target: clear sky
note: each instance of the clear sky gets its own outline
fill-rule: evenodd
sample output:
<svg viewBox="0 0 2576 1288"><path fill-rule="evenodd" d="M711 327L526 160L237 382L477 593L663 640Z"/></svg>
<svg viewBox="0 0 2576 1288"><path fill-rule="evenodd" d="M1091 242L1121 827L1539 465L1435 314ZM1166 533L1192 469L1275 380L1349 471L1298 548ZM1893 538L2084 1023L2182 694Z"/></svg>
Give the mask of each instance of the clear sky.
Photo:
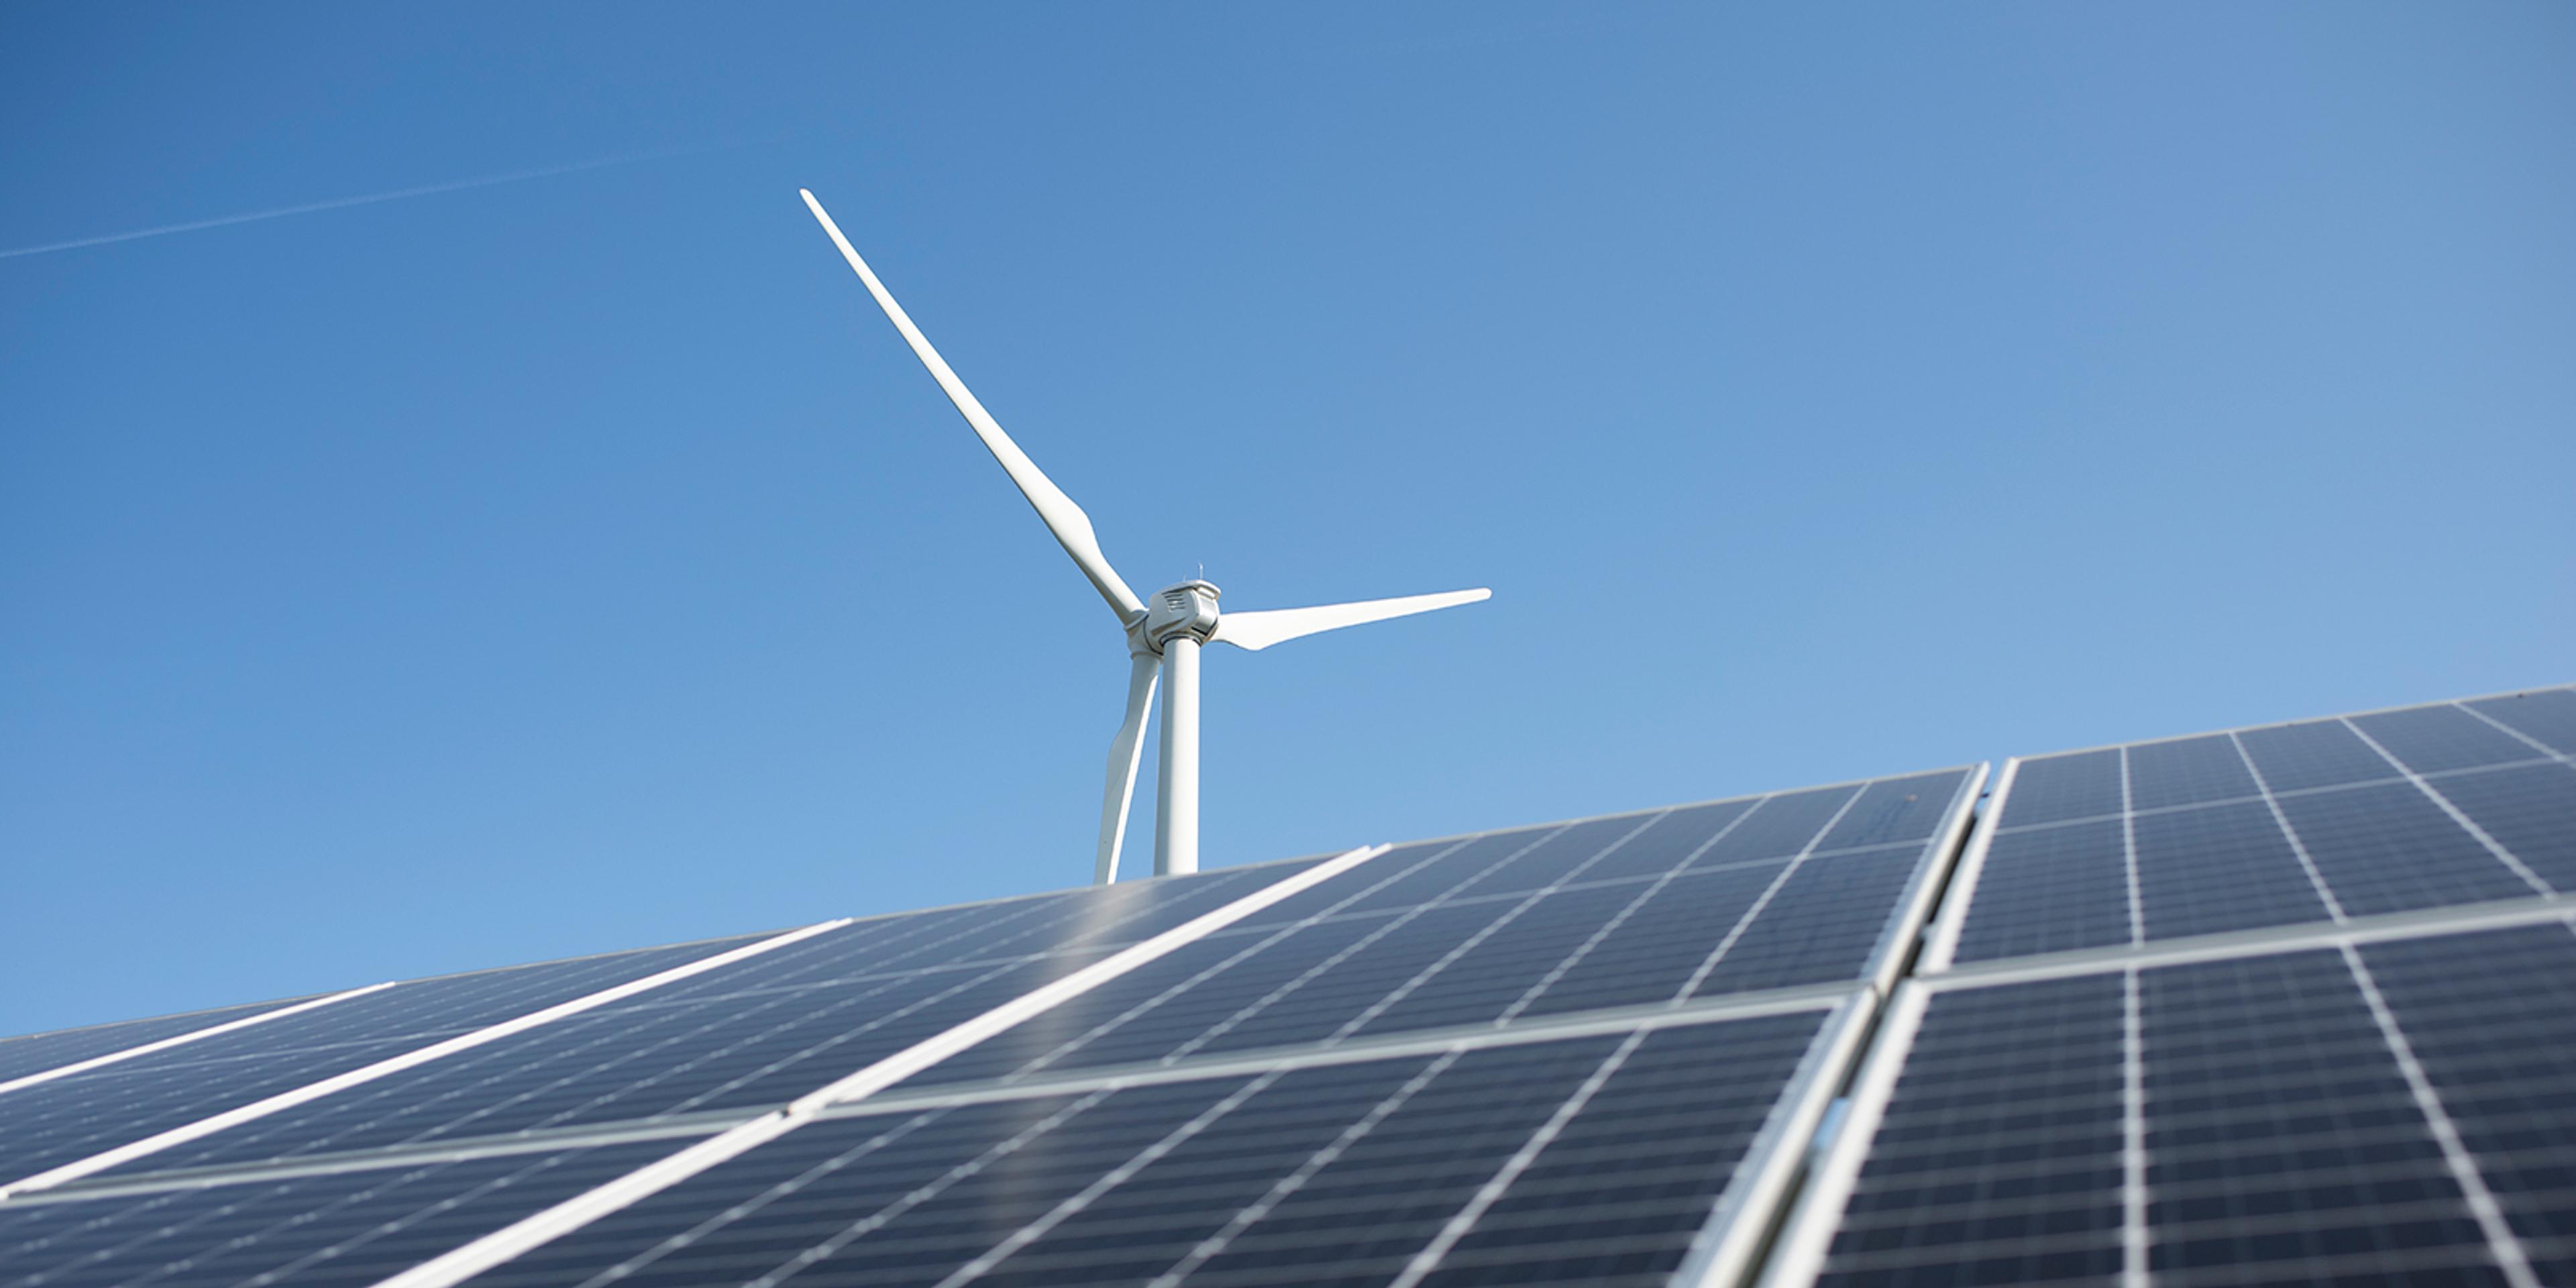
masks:
<svg viewBox="0 0 2576 1288"><path fill-rule="evenodd" d="M1236 608L1493 586L1491 603L1206 663L1205 850L1216 865L2576 678L2576 16L2567 5L1523 6L6 6L0 26L0 1032L23 1031L1065 886L1084 881L1126 662L1114 622L904 349L796 200L810 185L1006 427L1095 518L1108 553L1143 591L1205 569ZM326 203L331 208L49 249Z"/></svg>

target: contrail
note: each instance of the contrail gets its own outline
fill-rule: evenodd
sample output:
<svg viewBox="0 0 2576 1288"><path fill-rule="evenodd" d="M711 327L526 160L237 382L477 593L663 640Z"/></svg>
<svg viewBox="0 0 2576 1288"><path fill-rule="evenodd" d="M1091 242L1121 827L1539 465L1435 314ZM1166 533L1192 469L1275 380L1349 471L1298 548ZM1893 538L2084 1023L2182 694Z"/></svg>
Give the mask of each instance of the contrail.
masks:
<svg viewBox="0 0 2576 1288"><path fill-rule="evenodd" d="M619 156L516 171L180 223L0 251L0 259L38 255L430 195L529 180L706 151L704 147Z"/></svg>

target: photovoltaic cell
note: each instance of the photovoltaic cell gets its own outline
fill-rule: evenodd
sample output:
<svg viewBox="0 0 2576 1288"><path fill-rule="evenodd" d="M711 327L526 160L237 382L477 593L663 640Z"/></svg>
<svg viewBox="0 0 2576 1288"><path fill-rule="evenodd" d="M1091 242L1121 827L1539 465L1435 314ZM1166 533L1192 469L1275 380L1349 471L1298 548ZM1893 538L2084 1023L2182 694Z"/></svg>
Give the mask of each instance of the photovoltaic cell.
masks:
<svg viewBox="0 0 2576 1288"><path fill-rule="evenodd" d="M1309 859L862 922L346 1090L128 1163L122 1173L249 1163L276 1158L772 1106L782 1104L1101 958L1312 865Z"/></svg>
<svg viewBox="0 0 2576 1288"><path fill-rule="evenodd" d="M1304 916L1284 924L1256 917L1035 1018L912 1078L920 1086L1345 1041L1618 1006L1669 1005L1727 994L1859 980L1872 966L1906 890L1969 780L1966 770L1765 798L1753 806L1669 811L1491 835L1390 853L1292 899ZM1869 848L1827 852L1827 841L1867 843ZM1649 865L1632 861L1632 846L1654 857Z"/></svg>
<svg viewBox="0 0 2576 1288"><path fill-rule="evenodd" d="M1932 999L1833 1239L1820 1283L1856 1288L1937 1283L2112 1283L2121 1268L2123 1097L2123 987L2121 978L2096 976L1983 990L1943 992Z"/></svg>
<svg viewBox="0 0 2576 1288"><path fill-rule="evenodd" d="M2576 891L2576 767L2560 764L2545 764L2451 775L2438 780L2437 791L2557 892Z"/></svg>
<svg viewBox="0 0 2576 1288"><path fill-rule="evenodd" d="M476 1285L741 1284L794 1269L800 1281L849 1285L1481 1283L1660 1284L1680 1263L1818 1032L1822 1011L1707 1024L1060 1095L1032 1096L815 1123L472 1280Z"/></svg>
<svg viewBox="0 0 2576 1288"><path fill-rule="evenodd" d="M746 941L723 940L415 981L0 1096L0 1178L16 1180L237 1107L466 1032L728 950Z"/></svg>
<svg viewBox="0 0 2576 1288"><path fill-rule="evenodd" d="M2142 816L2133 821L2146 937L2156 940L2329 919L2329 912L2288 839L2268 807L2256 801Z"/></svg>
<svg viewBox="0 0 2576 1288"><path fill-rule="evenodd" d="M2559 688L2506 697L2477 700L2461 704L2552 748L2561 755L2576 755L2576 690Z"/></svg>
<svg viewBox="0 0 2576 1288"><path fill-rule="evenodd" d="M2425 774L2527 761L2542 753L2523 740L2458 706L2448 704L2361 715L2351 718L2357 728L2416 773Z"/></svg>
<svg viewBox="0 0 2576 1288"><path fill-rule="evenodd" d="M2253 1283L2505 1283L2505 1252L2530 1258L2541 1283L2565 1282L2576 1264L2576 953L2576 934L2554 925L2365 944L2231 958L1931 990L1838 1212L1816 1281L1840 1285L1952 1283L2118 1283L2125 1268L2174 1288ZM2512 1232L2502 1244L2481 1222L2441 1133L2455 1129L2481 1191L2494 1193ZM2423 1072L2429 1096L2409 1080L2409 1061Z"/></svg>
<svg viewBox="0 0 2576 1288"><path fill-rule="evenodd" d="M2360 952L2431 1085L2543 1284L2576 1283L2576 934L2563 924L2367 945Z"/></svg>
<svg viewBox="0 0 2576 1288"><path fill-rule="evenodd" d="M0 1083L248 1018L294 1004L298 999L285 1000L16 1037L0 1041Z"/></svg>
<svg viewBox="0 0 2576 1288"><path fill-rule="evenodd" d="M2126 748L2131 783L2132 809L2150 810L2255 797L2260 791L2235 741L2222 734L2134 745Z"/></svg>
<svg viewBox="0 0 2576 1288"><path fill-rule="evenodd" d="M2114 946L2131 942L2132 926L2122 825L2116 819L2001 833L1992 839L1957 954L1964 961Z"/></svg>
<svg viewBox="0 0 2576 1288"><path fill-rule="evenodd" d="M2242 730L2235 736L2256 769L2262 787L2276 794L2390 778L2394 769L2353 730L2338 720L2325 720Z"/></svg>
<svg viewBox="0 0 2576 1288"><path fill-rule="evenodd" d="M2032 759L2022 763L2001 824L2014 827L2115 815L2123 810L2121 750L2114 749Z"/></svg>
<svg viewBox="0 0 2576 1288"><path fill-rule="evenodd" d="M2362 916L2549 893L2527 884L2427 796L2410 784L2396 783L2283 798L2280 807L2347 915Z"/></svg>
<svg viewBox="0 0 2576 1288"><path fill-rule="evenodd" d="M435 1161L341 1173L192 1187L80 1200L0 1205L0 1282L16 1288L105 1288L147 1284L162 1288L208 1288L274 1284L303 1288L350 1288L370 1284L673 1152L685 1142L661 1141L587 1147L462 1161Z"/></svg>
<svg viewBox="0 0 2576 1288"><path fill-rule="evenodd" d="M2550 896L2576 889L2576 768L2471 712L2501 703L2533 725L2545 724L2561 690L2519 698L2442 704L2021 761L2001 801L2002 826L1988 842L1950 960L1963 965L2027 954L2120 946L2133 866L2140 927L2147 942ZM2124 760L2131 808L2124 813L2102 785ZM2085 814L2104 799L2114 801L2106 819ZM2026 811L2019 803L2036 782L2039 804Z"/></svg>

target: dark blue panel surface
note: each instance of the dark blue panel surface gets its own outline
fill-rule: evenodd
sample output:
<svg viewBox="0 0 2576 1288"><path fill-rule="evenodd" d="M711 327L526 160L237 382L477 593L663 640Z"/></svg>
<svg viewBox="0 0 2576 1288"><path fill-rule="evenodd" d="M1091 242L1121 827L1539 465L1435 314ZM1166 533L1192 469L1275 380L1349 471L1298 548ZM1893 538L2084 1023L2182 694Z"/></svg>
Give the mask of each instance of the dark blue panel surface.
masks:
<svg viewBox="0 0 2576 1288"><path fill-rule="evenodd" d="M2450 775L2433 780L2434 789L2556 891L2563 893L2576 891L2576 768L2563 764L2546 764Z"/></svg>
<svg viewBox="0 0 2576 1288"><path fill-rule="evenodd" d="M2123 776L2120 748L2022 760L2016 768L2013 786L2000 823L2004 827L2017 827L2118 814L2124 809Z"/></svg>
<svg viewBox="0 0 2576 1288"><path fill-rule="evenodd" d="M1839 852L1923 841L1931 837L1949 813L1963 776L1958 770L1877 781L1868 784L1814 847L1818 852Z"/></svg>
<svg viewBox="0 0 2576 1288"><path fill-rule="evenodd" d="M2531 760L2543 752L2456 705L2443 704L2352 717L2352 723L2415 773L2423 774Z"/></svg>
<svg viewBox="0 0 2576 1288"><path fill-rule="evenodd" d="M2139 744L2127 748L2131 785L2131 807L2138 811L2249 798L2260 792L2234 740L2222 734Z"/></svg>
<svg viewBox="0 0 2576 1288"><path fill-rule="evenodd" d="M1660 1283L1676 1268L1815 1035L1820 1013L1801 1014L1318 1068L816 1123L472 1280L478 1286L736 1285L795 1268L796 1282L930 1286L971 1265L984 1285L1385 1283L1420 1258L1432 1283Z"/></svg>
<svg viewBox="0 0 2576 1288"><path fill-rule="evenodd" d="M2411 913L2576 891L2576 769L2450 703L2366 715L2242 731L2245 754L2224 734L2114 748L2128 757L2133 812L2106 821L2005 828L1997 833L1968 907L1954 959L1960 963L2121 943L2118 911L2132 850L2119 829L2130 830L2146 941L2316 923ZM2557 690L2514 702L2516 712L2551 712L2576 695ZM2017 804L2027 778L2018 772L2001 806L2004 819L2024 817ZM2246 765L2249 754L2274 791L2266 797ZM2075 757L2022 762L2022 770Z"/></svg>
<svg viewBox="0 0 2576 1288"><path fill-rule="evenodd" d="M2413 784L2401 782L2282 798L2280 807L2326 883L2348 915L2356 917L2491 900L2523 898L2539 894Z"/></svg>
<svg viewBox="0 0 2576 1288"><path fill-rule="evenodd" d="M148 1284L161 1288L235 1288L246 1285L333 1288L372 1284L666 1155L687 1142L657 1141L191 1188L86 1200L0 1206L0 1283L57 1288L95 1288Z"/></svg>
<svg viewBox="0 0 2576 1288"><path fill-rule="evenodd" d="M2504 1284L2498 1261L2366 996L2340 952L2322 950L2145 969L2137 974L2136 1101L2129 1099L2128 975L2117 972L1937 993L1931 1000L1832 1239L1821 1281L1828 1284L2117 1283L2126 1265L2171 1288L2253 1283ZM2473 1038L2454 1072L2464 1088L2509 1067L2539 1088L2541 1066ZM2529 1110L2505 1092L2492 1141L2501 1157L2539 1161ZM2524 1214L2535 1230L2568 1213L2565 1153ZM2139 1119L2136 1162L2143 1184L2130 1207L2128 1114ZM2131 1263L2124 1228L2135 1210L2141 1260ZM2547 1022L2515 1034L2527 1044L2559 1037Z"/></svg>
<svg viewBox="0 0 2576 1288"><path fill-rule="evenodd" d="M917 1086L1340 1041L1405 1032L1861 979L1944 819L1960 804L1964 770L1767 797L1749 809L1700 807L1479 837L1460 844L1395 851L1322 885L1298 903L1307 920L1279 925L1252 919L1037 1018L913 1078ZM1900 840L1857 850L1825 850L1825 840Z"/></svg>
<svg viewBox="0 0 2576 1288"><path fill-rule="evenodd" d="M2116 975L1938 994L1932 999L1833 1238L1820 1283L1841 1286L1953 1283L2114 1283L2121 1267L2124 983Z"/></svg>
<svg viewBox="0 0 2576 1288"><path fill-rule="evenodd" d="M2562 924L2369 945L2361 953L2420 1065L2543 1284L2576 1283L2576 934Z"/></svg>
<svg viewBox="0 0 2576 1288"><path fill-rule="evenodd" d="M2394 1277L2405 1282L2501 1282L2495 1262L2433 1135L2342 956L2322 951L2150 970L2141 974L2150 1271L2169 1281L2328 1281L2343 1275Z"/></svg>
<svg viewBox="0 0 2576 1288"><path fill-rule="evenodd" d="M0 1096L0 1179L16 1180L379 1060L730 949L743 941L730 939L416 981Z"/></svg>
<svg viewBox="0 0 2576 1288"><path fill-rule="evenodd" d="M2330 919L2328 911L2269 807L2258 801L2140 816L2133 821L2145 931L2150 940Z"/></svg>
<svg viewBox="0 0 2576 1288"><path fill-rule="evenodd" d="M2338 719L2242 730L2237 736L2258 771L2265 787L2277 794L2319 787L2376 781L2398 776L2399 770Z"/></svg>
<svg viewBox="0 0 2576 1288"><path fill-rule="evenodd" d="M294 1004L294 999L37 1034L0 1040L0 1083L237 1021Z"/></svg>
<svg viewBox="0 0 2576 1288"><path fill-rule="evenodd" d="M2122 823L2114 819L1999 833L1992 840L1953 956L1959 962L2118 945L2130 942L2132 932Z"/></svg>
<svg viewBox="0 0 2576 1288"><path fill-rule="evenodd" d="M2479 700L2463 704L2565 755L2576 755L2576 689L2556 688L2507 697Z"/></svg>
<svg viewBox="0 0 2576 1288"><path fill-rule="evenodd" d="M564 1019L138 1160L123 1171L162 1170L781 1104L1093 962L1123 944L1153 935L1311 866L1308 859L859 922L598 1010Z"/></svg>

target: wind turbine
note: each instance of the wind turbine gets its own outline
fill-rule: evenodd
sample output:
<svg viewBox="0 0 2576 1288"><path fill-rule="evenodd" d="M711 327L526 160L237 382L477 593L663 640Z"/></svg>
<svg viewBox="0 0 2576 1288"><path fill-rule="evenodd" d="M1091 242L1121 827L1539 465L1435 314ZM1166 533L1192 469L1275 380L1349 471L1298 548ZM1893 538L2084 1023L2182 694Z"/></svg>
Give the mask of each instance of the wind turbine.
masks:
<svg viewBox="0 0 2576 1288"><path fill-rule="evenodd" d="M1110 747L1095 877L1103 885L1115 878L1141 755L1138 736L1160 681L1164 692L1154 874L1195 872L1198 865L1199 773L1199 651L1211 641L1256 651L1302 636L1484 600L1492 593L1487 588L1292 609L1219 613L1219 588L1203 580L1188 580L1158 591L1149 604L1139 599L1106 559L1086 513L1047 477L1000 427L909 318L810 191L799 189L804 202L894 326L1086 577L1118 616L1132 659L1124 719Z"/></svg>

